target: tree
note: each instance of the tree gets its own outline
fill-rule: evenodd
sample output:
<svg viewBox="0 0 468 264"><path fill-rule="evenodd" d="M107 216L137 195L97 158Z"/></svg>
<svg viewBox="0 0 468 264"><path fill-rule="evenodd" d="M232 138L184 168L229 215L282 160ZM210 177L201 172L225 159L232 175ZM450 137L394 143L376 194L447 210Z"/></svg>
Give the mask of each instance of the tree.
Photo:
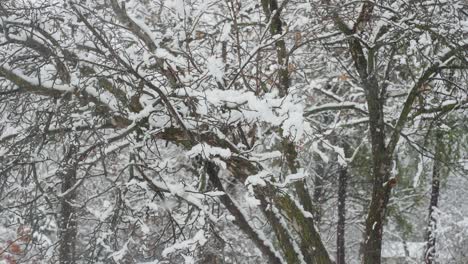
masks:
<svg viewBox="0 0 468 264"><path fill-rule="evenodd" d="M333 263L329 247L320 234L314 201L326 192L317 192L315 199L310 192L312 181L307 166L311 156L319 156L322 162L341 169L340 194L344 194L348 172L352 175L354 158L364 151L359 146L368 144L372 184L362 245L362 263L380 263L387 208L396 181L392 168L401 138L412 144L416 139L409 131L424 114L463 110L466 106L466 56L464 4L460 2L431 4L424 1L347 2L315 1L308 3L270 0L250 1L101 1L6 1L0 5L1 27L0 104L2 115L0 159L2 180L1 213L7 216L4 225L28 225L34 229L35 243L20 261L58 261L62 263L77 263L81 255L87 261L135 263L163 259L177 263L184 261L188 263L216 255L230 246L224 258L231 262L261 262L251 245L257 248L267 263ZM430 101L443 91L439 83L451 85L449 95L438 105ZM339 233L344 234L344 208L340 208ZM48 251L57 241L59 250ZM343 249L345 240L342 236L338 246ZM250 241L239 238L238 231ZM338 202L344 206L344 195ZM25 207L36 208L25 213Z"/></svg>

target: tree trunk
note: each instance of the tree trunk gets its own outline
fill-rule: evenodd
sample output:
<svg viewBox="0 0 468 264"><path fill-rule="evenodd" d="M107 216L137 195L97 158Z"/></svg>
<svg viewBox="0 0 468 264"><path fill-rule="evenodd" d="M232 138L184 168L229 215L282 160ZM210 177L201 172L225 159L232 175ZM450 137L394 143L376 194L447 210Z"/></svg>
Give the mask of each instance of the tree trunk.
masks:
<svg viewBox="0 0 468 264"><path fill-rule="evenodd" d="M378 83L374 76L368 80L362 80L366 91L366 96L369 112L369 127L372 150L373 190L371 202L366 221L365 233L363 245L363 255L362 264L381 264L381 253L383 233L383 224L392 185L388 183L390 176L390 172L392 153L387 153L387 149L385 145L385 130L383 109L384 101L379 95L380 90L378 87Z"/></svg>
<svg viewBox="0 0 468 264"><path fill-rule="evenodd" d="M383 226L385 217L386 209L388 202L390 194L391 186L386 186L389 184L385 183L382 183L380 189L375 183L370 207L366 222L366 226L365 233L363 251L363 264L381 264L381 254L383 235Z"/></svg>
<svg viewBox="0 0 468 264"><path fill-rule="evenodd" d="M217 190L225 193L225 195L219 196L220 200L227 209L235 218L235 223L254 243L268 260L268 263L274 263L281 264L282 262L281 260L274 250L274 249L269 247L259 233L250 225L245 217L242 212L226 192L218 176L218 168L212 161L206 162L207 169L207 173L209 177L211 183Z"/></svg>
<svg viewBox="0 0 468 264"><path fill-rule="evenodd" d="M282 212L289 218L298 234L301 241L301 249L305 258L307 263L320 264L331 264L333 263L314 224L312 219L305 216L302 212L303 209L299 208L297 203L288 195L284 193L275 195L275 204L279 206L283 210ZM312 256L309 259L308 256Z"/></svg>
<svg viewBox="0 0 468 264"><path fill-rule="evenodd" d="M436 228L436 218L434 212L438 205L440 184L441 164L442 145L441 141L442 135L439 130L436 134L436 141L434 161L433 166L432 183L431 198L429 207L428 222L428 226L426 238L427 240L427 245L425 251L425 264L436 264L436 250L435 248L436 236L435 232Z"/></svg>
<svg viewBox="0 0 468 264"><path fill-rule="evenodd" d="M76 259L76 242L77 228L76 211L73 205L76 195L75 191L70 191L66 196L62 198L60 203L61 209L60 219L59 226L60 245L59 250L59 264L74 264ZM65 169L62 175L62 187L61 189L62 193L65 193L76 184L76 170L72 166L65 168Z"/></svg>
<svg viewBox="0 0 468 264"><path fill-rule="evenodd" d="M290 84L288 66L287 68L288 54L285 43L284 39L279 39L275 42L275 46L277 55L277 61L279 66L278 73L278 83L279 95L282 97L287 95ZM270 30L271 35L282 35L283 31L282 25L283 23L280 17L281 8L278 4L278 0L262 0L261 2L265 15L267 19L271 19Z"/></svg>
<svg viewBox="0 0 468 264"><path fill-rule="evenodd" d="M345 204L346 202L346 192L348 176L346 167L340 167L339 175L338 198L338 212L337 235L337 249L336 264L345 264L345 232L346 210Z"/></svg>
<svg viewBox="0 0 468 264"><path fill-rule="evenodd" d="M62 171L58 174L62 181L61 188L62 196L60 202L59 229L59 236L60 240L59 249L59 264L76 264L76 245L77 227L76 210L73 205L76 197L76 190L72 190L77 182L76 172L77 168L75 155L78 148L72 144L65 155L62 164Z"/></svg>

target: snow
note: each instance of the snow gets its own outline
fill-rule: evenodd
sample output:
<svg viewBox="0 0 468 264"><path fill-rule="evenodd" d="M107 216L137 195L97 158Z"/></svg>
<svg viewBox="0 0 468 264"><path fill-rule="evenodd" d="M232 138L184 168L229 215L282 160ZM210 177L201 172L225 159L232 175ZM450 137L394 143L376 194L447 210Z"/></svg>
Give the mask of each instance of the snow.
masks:
<svg viewBox="0 0 468 264"><path fill-rule="evenodd" d="M254 153L253 152L249 159L252 161L260 162L262 161L279 158L282 157L282 153L279 151L274 151L270 152Z"/></svg>
<svg viewBox="0 0 468 264"><path fill-rule="evenodd" d="M413 188L417 188L419 184L420 178L423 172L424 168L424 157L421 155L419 159L419 162L417 166L417 171L413 179Z"/></svg>
<svg viewBox="0 0 468 264"><path fill-rule="evenodd" d="M309 18L301 15L298 15L292 24L293 25L290 25L291 30L296 29L298 29L304 26L305 25L310 23L310 22ZM306 10L311 8L311 5L309 4L305 4L303 5Z"/></svg>
<svg viewBox="0 0 468 264"><path fill-rule="evenodd" d="M185 264L194 264L196 263L194 258L193 256L181 254L181 255L184 259Z"/></svg>
<svg viewBox="0 0 468 264"><path fill-rule="evenodd" d="M247 193L244 195L245 203L246 205L251 208L257 208L261 203L262 202L251 195L253 194Z"/></svg>
<svg viewBox="0 0 468 264"><path fill-rule="evenodd" d="M209 75L215 78L218 82L222 83L223 82L224 70L224 64L220 58L217 58L213 56L212 56L207 59L207 64L206 64L208 72Z"/></svg>
<svg viewBox="0 0 468 264"><path fill-rule="evenodd" d="M182 183L178 183L174 184L167 184L167 187L170 192L171 193L177 196L183 197L185 193L184 186ZM198 204L198 201L197 202Z"/></svg>
<svg viewBox="0 0 468 264"><path fill-rule="evenodd" d="M153 34L153 33L146 23L142 20L137 18L131 14L132 13L127 12L128 17L136 24L137 24L140 29L150 37L152 41L156 44L157 38L155 34Z"/></svg>
<svg viewBox="0 0 468 264"><path fill-rule="evenodd" d="M337 154L337 160L338 162L341 166L346 167L347 165L346 157L345 156L344 149L340 147L333 145L329 144Z"/></svg>
<svg viewBox="0 0 468 264"><path fill-rule="evenodd" d="M117 101L113 95L109 92L104 90L98 89L92 86L86 86L84 90L85 90L88 95L90 95L95 98L100 102L107 106L113 111L117 112L119 111L119 107Z"/></svg>
<svg viewBox="0 0 468 264"><path fill-rule="evenodd" d="M301 204L297 200L293 199L294 202L296 206L301 212L305 218L309 218L313 219L313 217L312 213L309 212L305 210Z"/></svg>
<svg viewBox="0 0 468 264"><path fill-rule="evenodd" d="M12 73L23 80L30 84L32 86L40 86L50 90L55 90L63 92L72 92L76 89L68 85L65 85L57 84L53 81L51 81L46 78L39 80L37 77L35 78L24 75L20 70L10 68L4 64L0 67L0 68L4 68L3 69Z"/></svg>
<svg viewBox="0 0 468 264"><path fill-rule="evenodd" d="M82 178L80 179L71 187L67 190L59 194L57 194L57 197L61 198L65 197L70 193L74 191L76 189L81 185L84 179Z"/></svg>
<svg viewBox="0 0 468 264"><path fill-rule="evenodd" d="M293 233L289 228L289 226L280 212L275 206L272 206L271 209L275 216L283 227L289 234ZM291 243L298 258L300 264L306 264L305 259L304 261L303 255L299 246L295 240L292 240Z"/></svg>
<svg viewBox="0 0 468 264"><path fill-rule="evenodd" d="M199 230L192 238L175 244L163 250L162 255L163 257L167 257L170 254L182 249L189 248L190 250L194 250L198 245L203 246L207 241L203 230Z"/></svg>
<svg viewBox="0 0 468 264"><path fill-rule="evenodd" d="M226 107L232 110L221 113L221 118L231 122L235 122L240 120L244 120L249 123L254 122L264 122L276 126L281 126L285 137L290 137L295 141L302 139L305 133L311 129L308 123L304 122L304 116L303 107L299 100L295 95L291 94L284 98L277 98L276 93L269 93L265 94L261 97L256 96L253 92L249 91L235 90L227 90L213 89L202 92L185 88L174 91L178 96L192 96L200 99L206 102L208 106L203 103L199 103L198 114L209 114L211 109L219 109Z"/></svg>
<svg viewBox="0 0 468 264"><path fill-rule="evenodd" d="M315 113L320 112L326 110L336 110L341 108L345 109L346 108L362 108L359 104L352 102L342 102L338 103L327 103L312 107L307 109L306 112L307 113Z"/></svg>
<svg viewBox="0 0 468 264"><path fill-rule="evenodd" d="M230 149L228 149L217 147L212 146L206 143L200 143L191 148L186 154L188 157L193 158L198 155L202 155L203 158L208 159L218 156L222 158L227 158L231 157L232 153L231 153Z"/></svg>
<svg viewBox="0 0 468 264"><path fill-rule="evenodd" d="M280 183L275 183L276 186L281 187L283 188L288 186L290 184L297 181L303 180L306 176L305 170L302 168L298 170L298 172L294 174L290 174L286 176L284 182Z"/></svg>
<svg viewBox="0 0 468 264"><path fill-rule="evenodd" d="M123 246L121 249L113 253L108 257L111 258L117 263L119 263L124 258L128 251L128 244L131 240L130 238Z"/></svg>
<svg viewBox="0 0 468 264"><path fill-rule="evenodd" d="M110 203L109 201L103 201L102 207L98 208L100 209L95 209L91 207L87 207L88 212L89 212L96 217L95 218L102 222L104 222L108 217L112 215L115 209Z"/></svg>
<svg viewBox="0 0 468 264"><path fill-rule="evenodd" d="M382 258L395 258L404 257L406 256L404 244L402 242L390 241L388 242L384 242L384 244L382 247ZM423 254L426 243L424 242L406 242L409 255L409 257L415 259L419 259L422 255Z"/></svg>
<svg viewBox="0 0 468 264"><path fill-rule="evenodd" d="M178 17L183 18L185 18L188 13L188 7L187 9L184 3L184 0L169 0L169 1L164 4L166 4L168 8L173 8L175 11Z"/></svg>
<svg viewBox="0 0 468 264"><path fill-rule="evenodd" d="M6 67L29 84L25 87L68 96L49 98L22 91L18 95L7 92L14 86L2 79L7 84L1 91L0 113L12 118L8 121L0 120L0 165L7 169L1 206L8 209L0 214L0 239L15 239L15 224L38 218L37 231L24 259L47 251L49 258L38 261L48 263L57 256L58 222L42 224L42 216L52 218L60 213L59 201L76 189L80 194L72 202L81 220L77 241L77 251L87 250L86 244L95 245L110 259L97 261L125 262L160 258L165 247L164 256L180 262L193 263L198 260L197 249L216 232L233 247L224 247L228 263L233 255L241 261L263 262L253 243L234 225L239 224L220 202L229 196L236 204L251 227L280 259L282 255L270 223L259 211L258 192L270 185L281 195L288 195L306 218L312 218L312 214L304 210L290 185L309 179L311 172L324 180L327 197L336 194L336 170L349 164L354 177L350 202L347 206L348 219L352 220L366 212L372 181L368 176L372 148L369 138L366 97L346 46L346 37L340 36L331 23L321 25L318 17L310 16L311 3L294 3L281 13L284 35L272 35L260 3L248 1L237 4L208 0L125 1L125 8L129 15L157 46L152 52L144 48L142 41L116 19L110 10L98 8L104 1L84 1L80 10L111 46L113 50L147 81L163 91L170 102L161 102L160 95L148 86L139 87L139 78L116 61L114 57L60 0L52 0L52 5L46 5L31 12L22 9L21 1L13 1L18 7L0 18L11 39L34 39L55 50L60 60L65 50L75 53L80 61L66 60L71 76L71 85L65 85L58 79L53 57L49 58L17 43L9 43L4 31L0 38L4 44L0 49ZM380 52L376 53L378 86L389 84L383 107L388 127L396 120L405 96L417 77L437 60L433 53L443 54L465 42L460 32L468 31L468 23L451 14L439 20L441 9L456 13L461 6L446 0L440 9L437 1L428 2L439 24L429 25L435 36L447 37L449 44L425 33L430 18L408 8L403 2L385 3L374 11L372 25L353 37L361 40L365 51L375 46L376 33L388 25L391 29L381 36ZM421 238L427 221L427 190L430 186L427 168L433 141L425 137L429 122L423 117L437 117L431 112L405 124L405 139L396 153L387 153L393 165L392 176L404 179L404 184L396 186L389 201L394 209L404 208L401 220L390 217L385 222L385 241L404 232L408 239ZM446 171L455 171L463 175L445 175L446 182L457 179L458 193L444 181L440 205L453 207L448 215L440 217L437 227L439 246L456 250L457 242L466 242L467 218L463 200L466 183L461 166L468 167L464 151L456 148L461 167L448 160ZM464 88L460 69L454 67L433 76L444 81L431 80L431 91L422 92L427 109L452 105L463 107ZM79 154L93 145L97 146L84 161L80 159L78 181L65 191L60 189L60 162L63 158L62 143L66 145L74 138L79 142ZM290 52L289 63L296 68L290 72L291 84L288 95L278 96L278 70L287 65L278 65L275 43L280 38L285 40ZM193 157L209 160L219 166L220 179L226 187L226 193L215 189L200 189L209 182L205 169L191 166ZM188 150L174 140L162 140L159 136L163 128L182 126L182 122L194 135L196 142ZM332 198L323 203L323 239L329 251L333 228L336 201ZM300 253L301 238L292 227L296 223L285 217L268 198L268 207L291 235L290 240L296 251ZM236 158L260 170L241 182L227 170L227 163ZM297 163L307 168L291 174L285 164L283 140L293 141L298 152ZM357 261L358 244L362 241L359 219L348 226L356 232L348 232L349 261ZM133 242L122 236L114 236L109 223L122 200L116 228L124 232L128 223L136 230ZM128 129L114 129L97 126L118 115L131 121ZM451 111L444 120L452 127L460 127L458 116L464 117L462 111ZM55 130L41 138L43 126L49 112L54 114L50 130L66 128L65 132ZM129 109L127 100L138 94L143 109L136 114ZM158 245L146 245L148 234L164 234ZM384 254L395 256L403 254L400 245L390 246ZM103 77L119 90L105 90L98 82ZM177 87L171 87L164 73L177 74ZM239 137L238 126L243 129L252 148L248 148ZM57 43L51 42L32 26L50 33ZM300 33L302 38L300 50L290 50ZM18 207L35 198L33 211ZM359 8L349 8L349 17L358 17ZM129 182L130 169L136 166L143 171L134 170L136 177ZM384 81L385 63L389 66L389 82ZM355 151L351 158L346 160L344 148ZM448 131L451 140L462 140L458 134ZM76 98L81 93L87 93L89 102ZM204 133L216 136L219 140L205 140ZM455 82L448 90L444 87L445 79ZM93 74L83 73L84 65L93 68ZM177 113L169 113L166 107L171 104ZM165 73L154 64L162 61ZM399 47L391 59L393 43ZM37 178L29 174L34 168L38 171ZM410 147L408 141L418 149L405 152ZM408 233L406 224L417 228ZM408 156L409 164L398 164ZM168 258L150 262L163 264ZM128 156L139 154L137 161ZM351 78L338 78L345 75L355 75ZM223 44L228 52L224 59ZM19 22L25 25L14 25L9 22ZM358 152L358 143L365 147ZM138 142L141 131L144 139ZM163 190L154 192L154 186Z"/></svg>
<svg viewBox="0 0 468 264"><path fill-rule="evenodd" d="M215 157L216 158L212 158L211 161L213 161L216 165L225 170L227 169L227 165L226 162L225 162L219 158Z"/></svg>
<svg viewBox="0 0 468 264"><path fill-rule="evenodd" d="M170 53L167 49L163 48L157 48L155 52L154 51L155 56L156 56L159 58L174 62L178 64L183 64L184 62L182 59L175 56Z"/></svg>
<svg viewBox="0 0 468 264"><path fill-rule="evenodd" d="M232 24L230 23L225 23L223 27L223 29L220 39L220 41L227 41L229 38L229 36L231 29Z"/></svg>
<svg viewBox="0 0 468 264"><path fill-rule="evenodd" d="M344 127L348 126L352 126L360 124L366 123L370 120L369 119L368 117L363 117L365 118L361 118L353 119L345 121L341 121L337 123L337 126Z"/></svg>
<svg viewBox="0 0 468 264"><path fill-rule="evenodd" d="M221 191L211 191L203 193L204 195L211 196L220 196L225 195L225 193Z"/></svg>
<svg viewBox="0 0 468 264"><path fill-rule="evenodd" d="M257 233L259 237L263 242L263 244L269 248L274 254L279 260L280 258L281 263L286 263L282 256L281 255L275 248L269 240L265 237L264 233L260 233L258 230Z"/></svg>
<svg viewBox="0 0 468 264"><path fill-rule="evenodd" d="M136 113L133 113L133 112L129 114L129 119L136 122L151 115L151 113L152 113L158 109L154 106L150 104L147 104L140 112Z"/></svg>
<svg viewBox="0 0 468 264"><path fill-rule="evenodd" d="M255 186L257 185L262 186L266 186L266 180L265 182L264 178L270 177L271 174L267 171L264 170L254 175L248 176L245 182L245 185L248 186Z"/></svg>
<svg viewBox="0 0 468 264"><path fill-rule="evenodd" d="M318 154L321 159L326 163L330 162L329 161L329 157L323 152L319 149L319 142L315 141L311 144L311 151L312 151Z"/></svg>
<svg viewBox="0 0 468 264"><path fill-rule="evenodd" d="M0 136L0 142L19 133L21 130L20 128L9 126L7 123L3 128L3 130L0 130L2 132ZM5 124L4 122L3 124Z"/></svg>
<svg viewBox="0 0 468 264"><path fill-rule="evenodd" d="M158 260L152 260L154 261L144 262L139 262L136 264L160 264L160 261Z"/></svg>

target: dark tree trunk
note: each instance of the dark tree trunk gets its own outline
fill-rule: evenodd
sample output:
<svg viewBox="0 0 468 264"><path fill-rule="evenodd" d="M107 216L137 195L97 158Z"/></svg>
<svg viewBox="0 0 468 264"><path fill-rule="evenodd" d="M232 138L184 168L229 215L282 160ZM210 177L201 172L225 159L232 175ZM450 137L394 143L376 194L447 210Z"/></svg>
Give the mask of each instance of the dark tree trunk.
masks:
<svg viewBox="0 0 468 264"><path fill-rule="evenodd" d="M76 259L76 244L77 226L76 211L73 205L76 195L75 191L70 191L66 196L62 198L60 203L61 209L59 228L60 243L59 254L59 264L74 264ZM62 187L61 189L62 193L65 193L76 184L76 171L74 167L69 167L64 170L62 177Z"/></svg>
<svg viewBox="0 0 468 264"><path fill-rule="evenodd" d="M277 56L277 61L280 66L278 70L278 77L279 81L278 83L279 95L282 97L287 95L290 84L288 66L287 68L288 54L285 43L284 39L278 39L275 43L276 50ZM266 17L271 20L270 28L270 32L272 35L283 34L283 29L282 27L283 23L280 17L281 12L281 8L278 4L278 0L263 0L261 1Z"/></svg>
<svg viewBox="0 0 468 264"><path fill-rule="evenodd" d="M436 134L436 141L434 161L433 166L432 183L431 198L429 207L428 222L428 226L426 238L427 243L425 251L425 264L436 264L436 251L435 247L436 239L435 233L436 227L436 219L434 213L435 210L438 206L440 182L441 166L442 143L441 142L442 134L438 131Z"/></svg>
<svg viewBox="0 0 468 264"><path fill-rule="evenodd" d="M337 249L336 264L345 264L345 232L346 210L346 206L345 208L346 200L346 192L348 176L346 167L340 167L339 175L338 198L338 212L337 235Z"/></svg>
<svg viewBox="0 0 468 264"><path fill-rule="evenodd" d="M388 154L385 142L385 130L383 108L383 100L379 95L380 92L377 80L373 76L368 80L364 80L363 84L366 89L366 95L369 112L369 127L371 140L372 150L373 192L370 206L366 221L365 232L363 246L363 264L381 264L381 255L384 219L392 185L388 183L390 176L390 167L392 155L392 150Z"/></svg>
<svg viewBox="0 0 468 264"><path fill-rule="evenodd" d="M76 197L76 190L73 189L77 181L76 173L77 169L76 156L77 147L72 144L65 155L62 164L62 168L59 176L62 182L61 189L62 196L60 202L59 229L59 236L60 240L59 249L59 264L76 264L76 251L77 221L76 210L73 205Z"/></svg>

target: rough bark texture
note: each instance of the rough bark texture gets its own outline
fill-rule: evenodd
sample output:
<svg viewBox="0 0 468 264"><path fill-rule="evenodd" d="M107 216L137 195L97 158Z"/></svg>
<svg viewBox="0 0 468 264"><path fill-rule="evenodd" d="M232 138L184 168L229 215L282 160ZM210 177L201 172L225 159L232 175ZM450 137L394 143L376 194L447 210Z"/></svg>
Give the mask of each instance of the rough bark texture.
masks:
<svg viewBox="0 0 468 264"><path fill-rule="evenodd" d="M274 188L272 185L260 188L254 188L255 195L260 201L264 200L270 202L280 210L280 214L287 217L288 222L293 224L294 228L300 235L299 240L302 254L307 263L328 264L332 263L329 255L316 229L312 218L306 217L306 213L296 203L289 195L283 193L279 190L269 189L269 187ZM261 250L269 260L269 263L281 263L274 261L279 261L269 247L265 246L258 235L249 224L229 195L227 194L219 197L221 201L224 205L236 219L235 223ZM248 176L257 174L261 169L258 164L254 164L247 160L233 156L229 160L225 160L228 170L238 181L245 182ZM191 148L195 142L192 142L187 136L182 129L172 127L153 135L154 137L167 140L183 146L187 148ZM236 153L236 149L212 133L195 134L197 138L212 145L228 148L234 153ZM209 161L209 166L207 171L211 184L220 191L225 191L223 186L217 174L218 169L216 165ZM295 238L289 234L289 241ZM276 233L277 239L281 239ZM309 256L312 261L308 261Z"/></svg>
<svg viewBox="0 0 468 264"><path fill-rule="evenodd" d="M381 255L383 224L386 209L389 198L391 187L389 184L384 184L389 180L390 174L391 150L388 154L385 142L385 127L383 110L384 102L375 72L373 57L375 51L369 48L367 57L360 42L354 35L357 31L362 31L369 20L372 14L374 3L364 3L360 14L356 24L351 28L344 22L333 8L331 12L336 27L346 35L350 37L348 41L349 51L353 60L355 68L361 80L361 84L365 90L368 109L370 140L372 148L372 160L373 178L372 197L371 202L366 220L364 238L362 246L362 263L367 264L381 264ZM330 5L330 0L325 2Z"/></svg>
<svg viewBox="0 0 468 264"><path fill-rule="evenodd" d="M345 233L346 211L346 192L348 176L346 167L341 167L339 172L338 201L338 211L337 234L337 245L336 264L345 264Z"/></svg>
<svg viewBox="0 0 468 264"><path fill-rule="evenodd" d="M299 256L295 249L293 244L293 240L287 229L282 225L279 219L275 214L271 208L269 203L268 203L263 196L257 198L259 198L261 205L261 207L265 215L272 226L280 247L283 253L284 253L285 259L288 264L300 263Z"/></svg>
<svg viewBox="0 0 468 264"><path fill-rule="evenodd" d="M390 170L391 154L387 154L385 143L385 130L383 110L383 103L379 95L380 92L377 81L373 76L370 81L364 80L363 82L366 92L366 96L369 113L369 127L371 140L372 152L373 187L371 203L366 221L365 233L363 247L363 264L381 264L381 254L383 227L383 223L391 189L391 185L386 184L390 176Z"/></svg>
<svg viewBox="0 0 468 264"><path fill-rule="evenodd" d="M215 188L226 193L226 194L219 197L222 203L235 218L235 222L238 227L251 239L264 255L268 260L269 263L276 263L281 264L282 262L279 257L275 255L273 250L268 246L266 245L264 240L260 236L247 221L245 217L237 206L225 191L225 190L218 176L218 169L216 165L211 162L207 162L207 173L211 182Z"/></svg>
<svg viewBox="0 0 468 264"><path fill-rule="evenodd" d="M300 249L306 263L331 263L328 253L324 247L316 230L312 219L306 219L302 211L294 204L295 209L291 207L292 198L288 197L288 203L276 203L280 210L292 213L290 210L298 210L294 218L288 215L290 221L301 221L298 232L300 233L305 229L314 234L306 235L307 239L300 239ZM275 214L264 210L265 214L273 226L274 231L288 263L300 263L292 243L293 238L281 224L279 220ZM283 39L278 39L275 43L278 67L278 88L280 96L287 96L290 84L288 66L288 54L285 43ZM281 35L283 32L282 23L280 15L282 10L288 1L283 1L280 7L277 0L262 0L261 2L266 18L271 20L270 31L271 35ZM287 166L291 174L298 173L297 154L294 143L285 137L282 142L282 151L285 155ZM301 180L294 183L294 189L299 199L300 204L306 212L310 213L314 211L311 197L304 180ZM273 190L264 190L269 193L265 196L274 199L278 199L278 194ZM257 197L263 203L262 207L266 208L267 204L264 199ZM317 250L313 248L311 249L311 245L318 245Z"/></svg>
<svg viewBox="0 0 468 264"><path fill-rule="evenodd" d="M429 208L427 233L426 236L427 246L426 244L425 259L425 264L436 264L436 250L435 246L436 240L436 236L435 232L437 225L437 223L434 211L438 206L439 195L441 167L441 162L442 146L441 139L442 137L441 132L437 131L436 134L436 139L435 154L433 166L431 197Z"/></svg>
<svg viewBox="0 0 468 264"><path fill-rule="evenodd" d="M275 42L275 46L277 55L277 62L279 66L278 75L278 85L279 95L283 96L287 95L290 82L289 77L289 73L287 65L287 54L288 54L285 43L284 39L279 39ZM273 35L281 35L283 32L282 23L280 16L282 10L287 1L283 1L283 6L278 6L278 0L262 0L263 9L267 19L271 20L270 29L270 33Z"/></svg>
<svg viewBox="0 0 468 264"><path fill-rule="evenodd" d="M301 240L301 250L305 250L306 254L311 256L307 263L322 264L332 264L332 262L325 247L319 234L315 228L312 218L307 217L303 214L301 210L294 201L286 194L281 195L276 195L275 199L275 203L283 210L284 214L288 217L294 228L297 232Z"/></svg>
<svg viewBox="0 0 468 264"><path fill-rule="evenodd" d="M59 250L59 264L72 264L76 263L76 253L77 219L76 211L73 205L77 194L73 188L77 181L76 174L76 167L74 161L70 161L74 151L74 147L72 146L69 151L69 152L65 158L63 165L63 170L61 173L62 183L61 190L62 194L65 194L60 201L61 211L59 217L59 235L60 239Z"/></svg>

